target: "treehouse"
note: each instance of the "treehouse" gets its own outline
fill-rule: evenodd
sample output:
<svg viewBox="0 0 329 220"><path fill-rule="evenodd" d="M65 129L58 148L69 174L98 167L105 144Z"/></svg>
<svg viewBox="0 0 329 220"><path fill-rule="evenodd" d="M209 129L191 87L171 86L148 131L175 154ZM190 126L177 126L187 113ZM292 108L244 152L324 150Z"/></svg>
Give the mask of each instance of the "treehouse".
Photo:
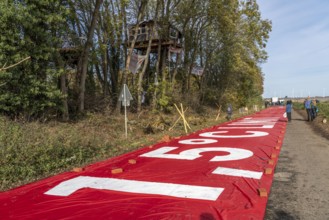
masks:
<svg viewBox="0 0 329 220"><path fill-rule="evenodd" d="M72 36L68 36L70 37L65 38L61 48L59 48L59 52L64 62L69 65L78 65L78 62L82 52L83 45L85 45L86 41L85 37Z"/></svg>
<svg viewBox="0 0 329 220"><path fill-rule="evenodd" d="M77 47L73 47L71 48L61 48L60 47L59 52L63 60L66 64L73 65L77 65L78 63L79 58L81 54L81 49Z"/></svg>
<svg viewBox="0 0 329 220"><path fill-rule="evenodd" d="M168 47L177 48L181 48L182 39L182 35L180 31L171 24L163 24L150 20L148 21L144 21L138 24L138 25L133 25L128 28L128 41L127 39L128 47L133 42L134 38L136 32L137 31L137 36L134 49L145 51L148 46L148 42L152 37L152 41L151 50L152 52L156 52L160 43L162 48L170 48ZM138 26L137 30L135 28ZM153 27L153 32L152 30Z"/></svg>

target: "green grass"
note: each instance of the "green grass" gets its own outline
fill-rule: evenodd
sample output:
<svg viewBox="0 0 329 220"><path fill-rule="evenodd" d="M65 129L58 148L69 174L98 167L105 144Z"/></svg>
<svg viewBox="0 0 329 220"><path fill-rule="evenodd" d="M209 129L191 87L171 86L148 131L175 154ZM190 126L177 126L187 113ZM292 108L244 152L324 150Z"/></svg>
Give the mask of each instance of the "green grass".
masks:
<svg viewBox="0 0 329 220"><path fill-rule="evenodd" d="M36 123L29 123L25 124L17 122L10 121L3 117L0 117L0 189L1 191L43 178L64 171L70 170L74 167L79 167L97 161L106 159L140 147L141 145L137 137L125 139L123 135L124 128L117 122L113 121L106 121L106 118L99 116L97 117L91 117L81 122L75 124L65 123L50 123L46 124ZM114 129L108 125L112 125L119 129ZM148 141L143 138L145 144Z"/></svg>
<svg viewBox="0 0 329 220"><path fill-rule="evenodd" d="M293 102L293 108L296 109L300 109L298 110L304 109L304 104L299 102Z"/></svg>
<svg viewBox="0 0 329 220"><path fill-rule="evenodd" d="M81 165L87 163L92 158L96 157L106 147L111 147L106 145L99 147L91 144L94 138L82 138L72 130L67 128L54 129L48 128L43 125L34 123L30 124L22 124L9 121L1 117L0 126L1 131L0 138L0 174L1 178L0 183L0 190L2 190L28 182L35 180L41 177L45 177L51 174L62 171L73 165Z"/></svg>
<svg viewBox="0 0 329 220"><path fill-rule="evenodd" d="M317 106L319 110L318 115L321 116L328 118L329 118L329 102L321 102L317 104ZM295 109L304 109L304 107L303 103L300 103L294 102L293 105Z"/></svg>
<svg viewBox="0 0 329 220"><path fill-rule="evenodd" d="M324 117L329 118L329 102L322 102L318 104L319 111L319 115L322 115Z"/></svg>

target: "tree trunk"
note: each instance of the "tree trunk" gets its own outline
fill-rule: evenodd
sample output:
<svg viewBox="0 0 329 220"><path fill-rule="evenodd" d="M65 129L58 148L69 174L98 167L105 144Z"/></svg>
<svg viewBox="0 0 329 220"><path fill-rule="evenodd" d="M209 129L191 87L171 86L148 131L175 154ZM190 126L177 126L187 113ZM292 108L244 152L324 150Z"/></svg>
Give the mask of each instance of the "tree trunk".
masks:
<svg viewBox="0 0 329 220"><path fill-rule="evenodd" d="M159 1L157 1L156 9L155 13L154 24L155 25L151 26L150 30L148 46L146 53L146 60L144 61L144 65L141 73L140 73L137 87L138 95L137 112L139 112L141 111L142 97L144 94L143 95L142 81L149 63L149 57L151 50L152 42L153 38L154 30L156 23L158 15L159 3Z"/></svg>
<svg viewBox="0 0 329 220"><path fill-rule="evenodd" d="M158 54L156 66L156 74L155 78L156 77L160 76L160 68L161 52L161 48L162 50L161 42L162 44L161 40L159 40L158 45L158 49L157 54ZM155 85L155 89L154 91L152 103L153 109L154 110L156 109L157 99L157 88L158 90L157 86L159 85Z"/></svg>
<svg viewBox="0 0 329 220"><path fill-rule="evenodd" d="M139 25L139 23L141 20L142 19L144 10L147 3L147 0L142 0L139 10L138 14L137 23L135 27L134 39L133 40L130 46L126 62L126 67L124 73L123 79L123 83L124 85L127 81L127 76L130 63L132 53L135 46L136 41L138 33ZM129 39L128 40L129 42Z"/></svg>
<svg viewBox="0 0 329 220"><path fill-rule="evenodd" d="M161 97L164 98L166 94L167 86L166 82L167 80L167 75L169 72L169 68L167 73L166 68L166 60L168 56L167 57L167 52L168 52L167 48L163 48L161 57L161 70L160 70L162 74L162 82Z"/></svg>
<svg viewBox="0 0 329 220"><path fill-rule="evenodd" d="M140 112L141 110L142 99L143 93L142 83L143 81L144 75L148 66L149 56L151 51L151 47L153 38L153 26L151 29L151 35L149 39L148 46L146 53L146 59L145 59L142 71L139 75L137 86L138 96L137 108L137 112Z"/></svg>
<svg viewBox="0 0 329 220"><path fill-rule="evenodd" d="M69 119L68 105L67 96L68 95L66 83L66 73L64 68L65 66L64 62L58 50L55 53L55 59L56 65L59 71L63 70L63 72L61 74L59 79L60 83L60 90L63 97L62 98L62 107L63 105L62 120L64 121L68 121Z"/></svg>
<svg viewBox="0 0 329 220"><path fill-rule="evenodd" d="M172 91L174 90L176 81L176 77L178 70L178 66L180 65L181 61L181 55L182 51L181 53L177 53L176 63L173 74L172 81Z"/></svg>
<svg viewBox="0 0 329 220"><path fill-rule="evenodd" d="M66 83L66 73L62 73L64 74L61 74L60 78L61 86L61 92L63 96L62 105L63 103L63 113L62 117L63 121L68 121L69 119L68 103L67 98L68 95Z"/></svg>
<svg viewBox="0 0 329 220"><path fill-rule="evenodd" d="M83 113L85 108L85 85L87 74L88 65L89 51L92 45L93 41L94 32L99 14L100 7L103 1L104 0L96 0L95 8L93 14L90 26L88 30L87 42L86 43L84 49L80 58L81 62L79 72L80 70L81 74L79 89L79 113Z"/></svg>
<svg viewBox="0 0 329 220"><path fill-rule="evenodd" d="M127 82L127 78L129 71L129 67L132 53L135 46L136 41L139 27L139 22L141 21L145 7L146 6L148 1L146 0L142 0L139 8L137 20L137 25L136 23L135 29L134 38L130 45L128 53L126 57L126 62L125 69L123 72L122 82L121 85L126 84ZM117 104L117 108L115 109L119 110L121 105L120 105L119 101ZM127 38L128 41L129 43L129 39L128 40ZM128 37L129 38L129 35Z"/></svg>
<svg viewBox="0 0 329 220"><path fill-rule="evenodd" d="M109 61L107 50L108 52L108 48L107 43L108 39L107 35L106 30L102 32L100 27L99 25L97 29L96 29L98 41L98 43L100 46L100 52L101 64L103 76L102 87L103 91L103 95L105 99L106 99L109 94L108 79L108 74L109 70L108 65L108 59ZM103 48L103 45L106 45L106 48ZM101 19L99 22L102 23ZM96 59L98 59L97 57L96 55Z"/></svg>

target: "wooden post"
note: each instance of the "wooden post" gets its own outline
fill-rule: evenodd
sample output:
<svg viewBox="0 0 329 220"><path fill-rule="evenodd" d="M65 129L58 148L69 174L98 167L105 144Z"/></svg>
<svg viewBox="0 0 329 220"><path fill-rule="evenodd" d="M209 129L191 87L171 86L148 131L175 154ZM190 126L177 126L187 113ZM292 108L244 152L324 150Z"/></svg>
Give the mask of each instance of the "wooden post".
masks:
<svg viewBox="0 0 329 220"><path fill-rule="evenodd" d="M215 121L217 121L221 113L221 105L219 106L216 104L218 108L218 113L216 118Z"/></svg>
<svg viewBox="0 0 329 220"><path fill-rule="evenodd" d="M188 123L186 119L185 120L185 116L184 113L187 109L184 111L183 106L184 105L180 104L181 106L181 110L178 108L176 104L174 104L174 105L176 109L180 115L182 119L184 124L184 128L187 135L188 131L187 128L191 129L191 128Z"/></svg>

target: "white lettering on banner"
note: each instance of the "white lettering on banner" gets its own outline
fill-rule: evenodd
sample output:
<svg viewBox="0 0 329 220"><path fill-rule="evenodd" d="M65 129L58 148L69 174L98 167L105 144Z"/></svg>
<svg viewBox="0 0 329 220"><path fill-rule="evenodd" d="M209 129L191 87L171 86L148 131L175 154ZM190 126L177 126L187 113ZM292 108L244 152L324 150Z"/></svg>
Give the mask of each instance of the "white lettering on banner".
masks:
<svg viewBox="0 0 329 220"><path fill-rule="evenodd" d="M160 148L141 155L138 157L144 157L157 158L174 159L191 160L193 160L201 156L199 155L189 155L171 154L166 154L166 153L176 149L179 147L162 147Z"/></svg>
<svg viewBox="0 0 329 220"><path fill-rule="evenodd" d="M182 140L178 142L181 144L189 144L193 145L208 144L214 143L218 142L218 140L210 139L188 139L186 140Z"/></svg>
<svg viewBox="0 0 329 220"><path fill-rule="evenodd" d="M215 156L209 161L223 161L238 160L247 158L252 156L253 152L248 150L235 148L221 147L198 148L191 149L183 151L177 154L166 154L170 151L177 149L179 147L163 147L141 155L139 156L142 157L161 158L172 159L189 160L193 160L198 158L202 156L201 153L208 152L225 152L230 153L227 155Z"/></svg>
<svg viewBox="0 0 329 220"><path fill-rule="evenodd" d="M216 129L255 129L259 128L270 129L274 127L274 125L263 125L259 127L252 126L254 127L249 126L251 127L241 127L243 126L239 127L219 127ZM239 123L238 125L240 125Z"/></svg>
<svg viewBox="0 0 329 220"><path fill-rule="evenodd" d="M84 176L81 176L62 182L56 186L45 193L46 195L61 196L68 196L77 191L84 188L88 188L104 190L109 190L132 193L161 195L168 196L193 199L210 200L215 201L219 196L223 192L224 188L187 185L180 184L166 183L153 182L130 180L119 179L111 178L105 178Z"/></svg>
<svg viewBox="0 0 329 220"><path fill-rule="evenodd" d="M248 170L237 169L222 167L218 167L211 173L215 174L224 175L240 177L252 178L257 179L261 179L263 172L250 171Z"/></svg>
<svg viewBox="0 0 329 220"><path fill-rule="evenodd" d="M274 127L279 118L275 117L272 118L256 119L251 118L247 118L234 122L227 124L227 127L218 127L218 129L250 129L259 128L270 129ZM250 127L245 127L248 126L251 125ZM235 126L237 127L232 127Z"/></svg>
<svg viewBox="0 0 329 220"><path fill-rule="evenodd" d="M229 132L227 131L216 131L214 132L207 132L199 134L199 136L213 138L242 138L257 137L266 136L270 133L258 131L246 131L246 133L251 134L253 135L219 135L221 134Z"/></svg>
<svg viewBox="0 0 329 220"><path fill-rule="evenodd" d="M233 122L228 125L233 124L272 124L274 123L275 125L276 121L272 121L256 120L243 120L241 121Z"/></svg>
<svg viewBox="0 0 329 220"><path fill-rule="evenodd" d="M229 123L232 124L272 124L277 122L268 121L252 120L242 120L244 121L240 121Z"/></svg>
<svg viewBox="0 0 329 220"><path fill-rule="evenodd" d="M273 117L263 118L259 118L255 117L257 118L245 118L239 121L252 121L250 120L259 121L263 121L272 122L276 122L281 118L277 117Z"/></svg>
<svg viewBox="0 0 329 220"><path fill-rule="evenodd" d="M165 146L140 155L138 157L161 158L168 159L187 160L192 161L203 156L204 153L215 152L209 155L210 162L230 161L246 159L254 155L252 151L246 149L226 147L200 147L204 145L216 143L222 138L246 138L261 137L269 135L269 132L257 131L249 131L257 128L270 129L274 127L279 118L270 118L260 119L247 118L227 124L226 127L217 127L217 131L199 133L199 138L179 140L178 143L184 145L194 145L192 149L183 150L178 147L172 146ZM69 196L79 190L87 188L99 190L110 190L118 192L168 196L189 199L198 199L212 201L217 200L225 188L219 187L201 186L180 184L161 182L155 182L135 180L129 180L113 178L101 177L79 176L62 182L57 185L43 194L57 196ZM212 171L212 175L221 175L242 178L246 178L261 179L264 173L250 170L230 168L220 166ZM228 129L246 129L237 134ZM193 162L189 162L193 167Z"/></svg>

